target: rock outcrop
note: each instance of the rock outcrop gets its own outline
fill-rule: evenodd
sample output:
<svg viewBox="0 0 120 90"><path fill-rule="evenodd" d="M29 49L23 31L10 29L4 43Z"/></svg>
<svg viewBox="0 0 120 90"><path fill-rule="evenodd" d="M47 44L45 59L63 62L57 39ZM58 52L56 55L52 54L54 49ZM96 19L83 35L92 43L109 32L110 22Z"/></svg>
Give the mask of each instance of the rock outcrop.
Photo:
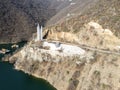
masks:
<svg viewBox="0 0 120 90"><path fill-rule="evenodd" d="M88 35L90 39L97 42L101 36L107 37L113 37L113 41L111 38L110 39L111 44L107 42L105 47L102 44L101 47L105 49L96 48L98 47L95 48L91 46L84 46L87 45L93 45L94 47L94 44L90 43L90 40L88 43L84 43L84 45L79 45L81 44L77 43L76 44L71 41L71 45L70 43L68 43L68 47L65 48L67 49L60 48L62 49L53 49L56 45L58 48L59 44L57 42L55 45L55 42L51 42L51 40L47 40L50 42L42 41L44 42L36 42L33 40L23 47L23 49L12 56L7 60L13 63L14 62L15 69L24 71L24 72L39 78L42 78L46 80L58 90L119 90L120 88L120 70L119 72L120 66L119 39L114 36L110 30L103 29L99 24L94 22L91 22L87 24L86 25L88 32L86 33L82 33L82 35L92 34L95 33L95 38ZM112 49L110 50L105 48L113 48L115 48L112 46L116 46L116 52ZM62 46L64 46L64 43L68 41L67 40L66 38ZM58 38L59 41L62 41L61 38ZM71 49L68 50L70 44ZM51 37L48 33L49 38ZM115 43L113 43L115 38ZM76 40L80 40L79 38ZM98 31L95 30L99 29L98 30ZM70 38L67 39L70 40ZM61 32L64 33L66 32ZM72 37L75 35L71 36Z"/></svg>
<svg viewBox="0 0 120 90"><path fill-rule="evenodd" d="M80 44L90 46L96 48L103 49L116 50L116 48L119 44L120 46L120 39L113 34L111 30L103 28L103 26L98 23L94 21L91 21L85 24L83 24L82 29L78 29L80 30L76 33L76 32L73 26L70 25L72 24L66 23L67 25L67 27L64 27L63 25L63 27L59 25L46 28L46 32L47 34L46 38L49 40L59 40L63 42L68 42ZM76 23L78 22L73 22Z"/></svg>
<svg viewBox="0 0 120 90"><path fill-rule="evenodd" d="M19 52L15 54L11 57L9 59L10 62L15 62L14 67L15 65L15 69L24 71L24 72L39 78L42 78L46 80L56 88L58 89L56 90L119 90L120 88L120 64L120 55L110 54L103 53L95 51L93 51L85 49L85 53L80 55L66 56L59 51L53 51L52 51L47 48L43 48L42 45L42 41L41 43L37 43L31 42L26 46ZM53 52L57 53L56 54L55 56Z"/></svg>

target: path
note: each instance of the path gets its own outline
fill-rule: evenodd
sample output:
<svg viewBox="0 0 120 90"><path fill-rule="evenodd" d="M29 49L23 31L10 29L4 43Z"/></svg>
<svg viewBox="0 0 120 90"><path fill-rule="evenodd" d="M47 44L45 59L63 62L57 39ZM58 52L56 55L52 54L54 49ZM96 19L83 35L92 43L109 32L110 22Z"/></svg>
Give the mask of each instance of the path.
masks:
<svg viewBox="0 0 120 90"><path fill-rule="evenodd" d="M111 54L120 55L120 53L118 52L107 50L105 50L93 47L81 44L75 44L69 43L58 41L59 42L64 43L62 44L74 45L84 49L87 49L92 51L96 51L102 53ZM52 42L52 40L48 40L48 42Z"/></svg>

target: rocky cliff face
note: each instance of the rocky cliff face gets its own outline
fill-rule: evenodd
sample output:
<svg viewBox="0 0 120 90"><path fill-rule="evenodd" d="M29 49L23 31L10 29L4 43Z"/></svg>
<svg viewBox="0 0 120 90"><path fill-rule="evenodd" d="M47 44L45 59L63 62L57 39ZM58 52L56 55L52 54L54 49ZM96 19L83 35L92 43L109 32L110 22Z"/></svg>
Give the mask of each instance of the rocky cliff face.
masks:
<svg viewBox="0 0 120 90"><path fill-rule="evenodd" d="M80 55L66 56L62 54L61 56L61 54L62 52L48 50L48 48L41 48L41 44L43 43L33 43L31 42L26 46L19 52L15 54L10 58L9 59L10 62L13 62L14 60L15 64L14 65L17 70L21 70L27 73L37 77L42 78L48 81L58 90L102 90L119 90L120 88L120 70L119 72L120 66L120 55L111 54L88 50L89 49L84 49L85 51L85 53ZM57 53L57 55L54 55L53 52Z"/></svg>
<svg viewBox="0 0 120 90"><path fill-rule="evenodd" d="M79 26L78 22L74 22L72 25L73 25L72 27L71 24L70 23L66 23L66 27L62 26L64 27L57 25L59 26L57 26L46 28L47 36L46 38L50 40L59 40L64 42L68 42L80 44L90 46L95 48L104 49L115 50L115 52L117 48L120 44L120 41L118 37L115 36L111 30L106 28L106 29L98 23L93 21L90 21L90 22L83 24L82 28L78 30L76 34L76 29L74 29L74 24L78 24Z"/></svg>
<svg viewBox="0 0 120 90"><path fill-rule="evenodd" d="M64 44L68 39L72 42L67 44L72 46L71 49L68 47L62 47L61 49L55 50L53 46L50 43L50 47L46 46L44 48L44 43L45 45L46 41L40 42L36 42L33 40L26 45L21 51L15 54L11 57L7 59L9 61L13 63L14 62L15 69L24 71L24 72L39 78L42 78L46 80L51 84L58 90L119 90L120 88L120 70L119 72L120 66L120 52L119 54L120 48L119 43L119 39L113 35L113 33L109 30L104 29L98 24L94 22L91 22L86 25L89 35L90 33L92 34L96 31L95 35L96 37L96 42L102 36L106 37L107 38L112 37L114 41L108 39L104 39L108 41L106 41L106 46L102 45L101 44L101 48L89 46L89 47L85 45L93 44L88 41L89 44L84 43L84 45L80 45L79 38L74 38L75 40L73 43L70 38L64 39ZM72 36L70 37L74 37L75 35L65 32L60 32L53 35L60 36L56 39L62 42L62 40L60 37L62 33L67 34ZM50 38L52 37L50 33L47 39L50 39L47 41L51 42ZM92 40L95 40L94 37L92 37L88 35ZM86 33L82 33L82 35L86 35ZM94 29L92 32L90 27L92 27L92 31ZM106 49L108 48L113 48L111 49ZM73 48L77 47L77 49ZM67 51L63 51L66 50L67 48ZM77 43L75 43L76 40ZM113 49L117 48L116 49L116 50ZM105 49L100 49L103 48Z"/></svg>

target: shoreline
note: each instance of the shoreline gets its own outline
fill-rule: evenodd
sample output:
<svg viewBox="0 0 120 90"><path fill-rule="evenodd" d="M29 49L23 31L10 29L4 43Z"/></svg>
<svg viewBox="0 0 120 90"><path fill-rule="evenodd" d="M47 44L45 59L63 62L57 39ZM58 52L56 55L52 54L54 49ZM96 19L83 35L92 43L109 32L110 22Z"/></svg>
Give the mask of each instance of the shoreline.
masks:
<svg viewBox="0 0 120 90"><path fill-rule="evenodd" d="M16 70L21 71L28 74L38 78L41 78L45 80L58 90L84 90L86 87L86 90L89 90L89 88L93 88L90 90L93 90L99 88L101 89L99 90L110 90L111 87L109 86L112 86L112 90L118 90L116 89L120 86L117 79L119 79L119 69L120 59L119 61L120 56L118 55L111 54L105 53L101 53L96 51L84 50L86 51L85 55L71 56L67 56L61 55L61 52L58 53L60 54L55 55L49 52L51 52L52 51L41 49L38 45L31 43L27 43L29 44L25 46L19 51L21 52L17 52L13 55L8 58L3 58L6 59L11 63L13 63ZM111 82L116 82L114 83L109 83L109 80L111 80ZM112 74L112 78L108 76ZM105 86L107 87L103 87L103 83ZM106 79L107 81L104 80ZM99 87L98 85L99 83Z"/></svg>
<svg viewBox="0 0 120 90"><path fill-rule="evenodd" d="M18 71L22 71L24 73L36 78L41 79L45 81L57 90L55 87L56 86L54 86L48 81L44 78L39 76L40 75L34 74L32 74L25 72L25 70L17 68L14 67L14 69Z"/></svg>

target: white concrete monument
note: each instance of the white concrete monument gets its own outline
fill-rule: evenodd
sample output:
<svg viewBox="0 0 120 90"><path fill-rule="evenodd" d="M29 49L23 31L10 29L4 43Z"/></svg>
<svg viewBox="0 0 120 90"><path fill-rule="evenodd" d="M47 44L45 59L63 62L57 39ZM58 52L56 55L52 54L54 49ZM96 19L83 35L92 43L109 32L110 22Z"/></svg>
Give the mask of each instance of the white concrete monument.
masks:
<svg viewBox="0 0 120 90"><path fill-rule="evenodd" d="M41 42L43 39L42 30L43 32L43 27L41 25L40 32L40 38Z"/></svg>
<svg viewBox="0 0 120 90"><path fill-rule="evenodd" d="M37 41L42 41L43 39L42 33L43 29L41 25L41 29L38 23L37 28Z"/></svg>

